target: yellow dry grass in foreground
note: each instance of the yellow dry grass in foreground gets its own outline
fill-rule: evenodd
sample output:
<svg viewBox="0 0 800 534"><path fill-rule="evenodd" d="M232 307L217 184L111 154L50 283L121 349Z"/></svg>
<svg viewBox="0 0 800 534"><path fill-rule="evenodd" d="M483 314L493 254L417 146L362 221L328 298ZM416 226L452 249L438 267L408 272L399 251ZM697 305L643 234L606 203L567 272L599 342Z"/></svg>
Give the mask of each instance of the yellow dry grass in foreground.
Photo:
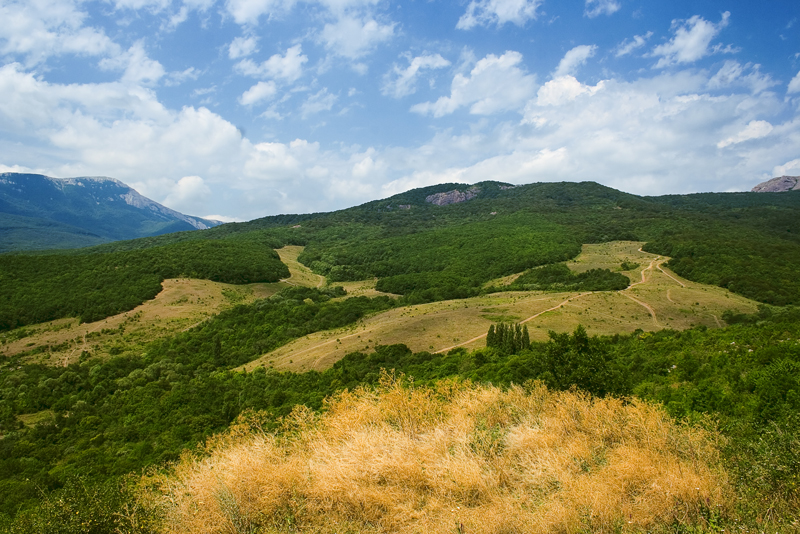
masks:
<svg viewBox="0 0 800 534"><path fill-rule="evenodd" d="M443 381L436 389L416 388L385 376L381 388L342 393L327 402L327 411L320 416L298 408L278 435L255 430L243 423L210 442L206 458L184 457L171 474L150 481L144 500L159 511L163 533L314 532L389 532L393 533L466 532L470 533L641 532L674 523L697 523L702 507L726 507L726 477L719 467L713 433L671 422L661 409L637 400L595 399L578 392L554 393L539 385L502 389Z"/></svg>

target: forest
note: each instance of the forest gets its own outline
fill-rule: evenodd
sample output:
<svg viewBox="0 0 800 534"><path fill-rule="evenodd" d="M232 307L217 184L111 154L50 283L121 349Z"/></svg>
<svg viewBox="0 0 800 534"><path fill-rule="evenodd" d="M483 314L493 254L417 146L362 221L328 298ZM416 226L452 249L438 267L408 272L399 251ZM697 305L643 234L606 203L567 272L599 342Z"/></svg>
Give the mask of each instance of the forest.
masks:
<svg viewBox="0 0 800 534"><path fill-rule="evenodd" d="M89 323L125 311L155 296L166 278L189 277L230 283L273 282L290 276L274 249L287 245L306 246L298 260L329 281L321 288L289 287L270 297L231 308L186 331L150 342L141 353L100 358L88 352L65 368L31 363L29 352L0 359L0 532L157 532L157 512L139 507L139 477L144 473L165 472L185 454L203 455L207 441L249 417L258 421L259 428L279 433L297 404L322 413L330 396L362 387L378 387L386 371L433 389L444 380L509 388L525 384L554 391L580 390L596 398L642 399L660 407L674 422L707 430L713 436L736 499L729 509L703 511L704 523L696 526L671 525L663 532L792 531L800 499L800 283L795 274L800 261L800 191L781 194L712 194L641 198L591 183L516 186L484 181L477 199L447 206L429 205L426 196L467 186L445 183L329 214L282 215L195 232L184 232L67 251L0 256L0 331L12 336L15 328L70 316ZM593 336L581 326L570 332L550 332L547 341L531 341L526 325L496 323L487 332L486 347L470 351L460 348L444 353L413 352L404 345L377 345L372 353L350 353L325 371L287 372L266 364L246 373L240 366L305 335L352 325L371 315L411 304L472 297L496 291L610 291L625 289L631 280L618 270L596 269L576 274L565 265L581 251L581 245L616 240L644 241L643 250L672 258L666 265L686 279L722 287L762 303L757 315L724 314L725 327ZM377 278L376 289L395 296L351 297L336 283ZM520 274L509 286L492 287L492 280Z"/></svg>

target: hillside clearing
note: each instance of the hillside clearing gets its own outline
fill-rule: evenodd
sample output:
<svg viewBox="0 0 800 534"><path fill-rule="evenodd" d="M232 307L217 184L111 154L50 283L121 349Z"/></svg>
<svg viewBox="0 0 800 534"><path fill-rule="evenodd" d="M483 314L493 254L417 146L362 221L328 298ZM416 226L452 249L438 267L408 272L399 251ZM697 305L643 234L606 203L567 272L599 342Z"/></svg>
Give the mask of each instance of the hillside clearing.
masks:
<svg viewBox="0 0 800 534"><path fill-rule="evenodd" d="M100 357L141 352L146 344L155 339L172 335L190 328L204 321L213 315L238 304L248 303L274 294L286 285L281 283L237 285L218 283L203 279L166 279L162 284L162 291L152 300L148 301L132 310L97 322L80 324L76 318L61 319L33 326L24 327L5 334L1 355L8 356L29 351L28 361L63 366L79 361L83 352Z"/></svg>
<svg viewBox="0 0 800 534"><path fill-rule="evenodd" d="M297 371L326 369L349 352L373 350L376 344L404 343L413 351L439 352L461 346L472 349L485 345L484 337L490 325L496 322L526 322L532 340L543 341L548 338L547 331L572 332L578 324L583 324L591 335L610 335L638 330L651 331L663 328L684 329L695 326L720 327L722 313L727 310L750 313L757 309L757 303L716 287L690 282L675 275L661 265L669 258L640 251L642 242L612 242L597 245L584 245L581 254L567 265L577 272L598 268L620 269L623 262L638 264L636 269L624 272L633 280L629 288L620 292L556 293L534 292L503 292L462 300L444 301L398 308L364 319L346 328L315 333L296 340L244 366L248 370L261 366ZM370 282L353 282L366 287Z"/></svg>

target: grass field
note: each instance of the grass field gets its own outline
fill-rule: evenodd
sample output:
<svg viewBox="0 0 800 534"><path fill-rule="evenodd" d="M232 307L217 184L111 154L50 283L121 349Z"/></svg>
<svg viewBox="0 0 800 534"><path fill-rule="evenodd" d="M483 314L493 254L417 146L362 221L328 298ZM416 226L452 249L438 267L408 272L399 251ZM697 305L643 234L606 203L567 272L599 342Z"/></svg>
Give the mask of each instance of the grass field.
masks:
<svg viewBox="0 0 800 534"><path fill-rule="evenodd" d="M349 327L305 336L246 365L247 370L262 366L298 371L327 368L350 351L372 351L376 344L404 343L415 351L445 351L460 346L475 348L485 345L484 336L491 324L502 321L527 323L532 340L547 340L547 331L569 332L582 323L590 334L609 334L666 328L683 329L697 325L722 326L721 314L728 309L744 312L754 312L757 304L720 288L685 281L662 266L667 258L639 251L642 242L614 242L598 245L585 245L581 254L567 265L578 273L596 267L619 271L623 262L639 266L626 272L633 284L624 291L587 293L502 292L469 299L438 302L395 309L366 318ZM95 323L79 324L77 319L62 319L6 333L1 349L3 356L29 352L28 360L64 366L79 359L84 351L96 357L141 352L148 341L185 330L234 305L270 296L288 285L321 287L326 281L296 260L303 247L289 246L278 250L281 259L290 269L291 277L276 284L254 284L239 286L192 279L166 279L158 296L133 310ZM350 296L383 294L375 291L375 280L342 283ZM515 275L490 282L496 286L511 282Z"/></svg>
<svg viewBox="0 0 800 534"><path fill-rule="evenodd" d="M599 245L585 245L580 255L567 265L577 272L599 267L620 271L623 261L639 266L626 272L633 284L624 291L572 293L504 292L469 299L438 302L395 309L364 319L346 328L311 334L282 347L244 366L248 369L263 366L296 371L325 369L351 351L372 351L376 344L404 343L415 351L439 352L462 346L470 349L484 346L487 327L496 322L523 322L528 325L532 340L547 340L549 330L568 333L581 323L591 335L629 333L639 329L650 331L663 328L684 329L699 325L722 327L721 315L724 311L755 312L756 303L720 288L694 283L680 278L662 265L668 258L640 251L643 242L613 242ZM498 286L514 277L506 277L490 283ZM370 282L352 282L354 287L369 287Z"/></svg>
<svg viewBox="0 0 800 534"><path fill-rule="evenodd" d="M162 291L153 299L128 312L93 323L80 324L76 318L62 319L20 329L7 333L4 339L13 341L5 342L0 349L0 354L8 356L24 352L30 353L26 360L54 365L66 365L79 360L84 350L94 356L106 357L110 355L141 352L144 345L155 339L186 330L219 312L240 303L245 303L274 294L286 285L282 283L268 284L253 284L240 286L195 279L167 279L162 284Z"/></svg>

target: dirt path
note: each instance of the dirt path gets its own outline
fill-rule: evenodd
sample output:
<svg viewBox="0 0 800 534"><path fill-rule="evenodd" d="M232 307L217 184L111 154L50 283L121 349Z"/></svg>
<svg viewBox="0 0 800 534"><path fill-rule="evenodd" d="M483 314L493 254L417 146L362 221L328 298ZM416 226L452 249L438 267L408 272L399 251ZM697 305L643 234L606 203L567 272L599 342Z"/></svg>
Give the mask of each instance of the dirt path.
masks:
<svg viewBox="0 0 800 534"><path fill-rule="evenodd" d="M626 293L621 293L629 299L644 307L648 311L652 318L655 326L660 328L660 324L658 323L657 316L655 310L651 306L644 302Z"/></svg>
<svg viewBox="0 0 800 534"><path fill-rule="evenodd" d="M570 297L557 305L537 313L519 322L519 324L523 324L532 320L548 312L556 310L570 303L571 301L593 293L594 292L586 292ZM481 339L485 338L488 334L483 334L469 340L450 347L444 348L434 352L436 354L441 353L472 343Z"/></svg>
<svg viewBox="0 0 800 534"><path fill-rule="evenodd" d="M660 271L668 277L680 285L685 288L686 286L685 284L661 268L661 264L665 262L661 261L657 266L658 270Z"/></svg>

